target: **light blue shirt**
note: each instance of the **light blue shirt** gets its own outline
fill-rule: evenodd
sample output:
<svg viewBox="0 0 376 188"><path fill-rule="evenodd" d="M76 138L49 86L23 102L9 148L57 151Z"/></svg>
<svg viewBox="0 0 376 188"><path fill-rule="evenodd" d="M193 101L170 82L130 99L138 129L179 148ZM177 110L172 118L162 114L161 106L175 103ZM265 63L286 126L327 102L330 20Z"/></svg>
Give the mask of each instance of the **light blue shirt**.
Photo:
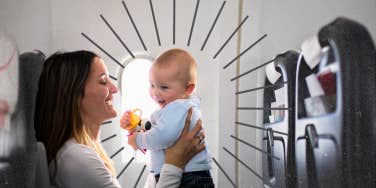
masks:
<svg viewBox="0 0 376 188"><path fill-rule="evenodd" d="M190 126L190 130L195 126L198 119L202 119L201 110L199 109L200 105L200 101L198 97L193 96L187 99L178 99L169 103L165 107L154 112L151 116L151 122L152 126L150 130L138 134L136 139L138 147L145 149L150 150L151 158L150 171L155 174L159 174L164 163L165 155L164 150L175 143L175 142L179 137L184 127L187 114L189 108L192 107L192 117ZM185 167L184 172L200 171L205 170L210 170L211 158L209 154L208 147L206 149L195 155L188 163Z"/></svg>

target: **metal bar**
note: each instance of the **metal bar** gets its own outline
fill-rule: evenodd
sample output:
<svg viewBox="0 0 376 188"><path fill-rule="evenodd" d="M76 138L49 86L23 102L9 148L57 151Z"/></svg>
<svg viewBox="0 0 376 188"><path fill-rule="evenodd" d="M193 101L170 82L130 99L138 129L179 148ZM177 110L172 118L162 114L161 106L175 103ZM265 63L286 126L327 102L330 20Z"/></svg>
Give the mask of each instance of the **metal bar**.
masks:
<svg viewBox="0 0 376 188"><path fill-rule="evenodd" d="M143 47L146 52L147 50L147 49L141 36L137 28L131 15L124 1L122 1L122 3L126 11L129 18L130 19L133 26L137 34L139 39L140 39L140 43L141 42Z"/></svg>
<svg viewBox="0 0 376 188"><path fill-rule="evenodd" d="M152 2L152 0L149 0L149 2L151 9L153 19L154 25L154 26L156 33L159 47L160 46L161 46L160 38L158 29L156 19L154 10Z"/></svg>
<svg viewBox="0 0 376 188"><path fill-rule="evenodd" d="M230 137L236 140L241 142L246 145L252 147L252 148L265 154L268 155L277 160L280 160L280 158L273 155L272 154L265 151L245 141L239 138L232 135L230 135Z"/></svg>
<svg viewBox="0 0 376 188"><path fill-rule="evenodd" d="M205 40L201 48L201 50L202 52L209 38L214 27L215 26L218 19L223 9L226 2L227 1L223 1L222 5L218 13L217 14L217 15L210 29L208 34L207 35Z"/></svg>
<svg viewBox="0 0 376 188"><path fill-rule="evenodd" d="M114 157L123 150L124 150L124 147L122 147L112 155L109 157L112 159Z"/></svg>
<svg viewBox="0 0 376 188"><path fill-rule="evenodd" d="M146 167L146 165L144 165L142 170L139 175L137 180L136 181L135 186L134 184L134 188L136 188L141 178L141 177L143 174Z"/></svg>
<svg viewBox="0 0 376 188"><path fill-rule="evenodd" d="M213 57L213 59L215 59L227 44L232 38L236 33L242 26L244 22L248 19L249 16L247 15L243 20L237 27L225 42L221 47L216 53Z"/></svg>
<svg viewBox="0 0 376 188"><path fill-rule="evenodd" d="M187 44L188 47L190 44L191 39L194 27L197 14L200 1L201 0L197 0L197 1L196 5L193 19L191 27L189 36Z"/></svg>
<svg viewBox="0 0 376 188"><path fill-rule="evenodd" d="M102 19L112 32L120 42L129 54L134 58L135 58L134 54L132 53L123 41L118 35L112 27L107 21L101 13L100 15L101 19Z"/></svg>
<svg viewBox="0 0 376 188"><path fill-rule="evenodd" d="M117 177L118 180L119 178L126 169L132 162L135 158L133 156L126 165L120 172Z"/></svg>
<svg viewBox="0 0 376 188"><path fill-rule="evenodd" d="M261 127L257 126L244 123L240 122L235 122L235 124L236 124L249 127L265 131L268 131L268 129ZM272 130L274 134L275 133L276 133L288 136L288 134L283 132Z"/></svg>
<svg viewBox="0 0 376 188"><path fill-rule="evenodd" d="M222 148L234 158L242 164L257 177L261 180L263 180L262 176L260 175L256 172L250 167L241 160L227 149L224 147Z"/></svg>
<svg viewBox="0 0 376 188"><path fill-rule="evenodd" d="M118 135L114 134L102 140L101 141L102 143L111 139L117 136Z"/></svg>
<svg viewBox="0 0 376 188"><path fill-rule="evenodd" d="M214 162L222 172L229 181L233 186L233 187L237 187L234 182L233 182L229 176L220 165L216 160L215 158L212 158Z"/></svg>
<svg viewBox="0 0 376 188"><path fill-rule="evenodd" d="M246 73L243 73L231 79L231 81L233 81L240 78L241 77L242 77L260 68L261 68L274 61L274 59L270 60L250 70L245 72Z"/></svg>
<svg viewBox="0 0 376 188"><path fill-rule="evenodd" d="M288 84L287 80L286 82L284 82L281 84L271 85L273 84L261 87L259 87L247 90L241 91L235 93L236 95L250 92L260 90L262 89L275 88L279 87L285 84Z"/></svg>
<svg viewBox="0 0 376 188"><path fill-rule="evenodd" d="M116 63L121 67L124 68L126 67L123 65L111 55L100 46L96 43L89 37L85 34L83 33L80 34L83 36L98 48L109 57Z"/></svg>
<svg viewBox="0 0 376 188"><path fill-rule="evenodd" d="M246 49L237 56L226 65L222 68L225 69L239 58L250 49L256 45L257 44L268 35L266 34L265 34L255 42L252 44Z"/></svg>

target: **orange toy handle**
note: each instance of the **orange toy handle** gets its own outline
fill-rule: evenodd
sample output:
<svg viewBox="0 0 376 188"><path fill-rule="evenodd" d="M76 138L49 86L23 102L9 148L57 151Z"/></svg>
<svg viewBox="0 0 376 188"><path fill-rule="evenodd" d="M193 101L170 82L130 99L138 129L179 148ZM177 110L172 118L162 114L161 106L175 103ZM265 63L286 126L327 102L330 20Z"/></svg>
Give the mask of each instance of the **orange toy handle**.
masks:
<svg viewBox="0 0 376 188"><path fill-rule="evenodd" d="M132 111L134 113L139 112L138 116L141 118L142 114L142 112L140 108L137 108Z"/></svg>

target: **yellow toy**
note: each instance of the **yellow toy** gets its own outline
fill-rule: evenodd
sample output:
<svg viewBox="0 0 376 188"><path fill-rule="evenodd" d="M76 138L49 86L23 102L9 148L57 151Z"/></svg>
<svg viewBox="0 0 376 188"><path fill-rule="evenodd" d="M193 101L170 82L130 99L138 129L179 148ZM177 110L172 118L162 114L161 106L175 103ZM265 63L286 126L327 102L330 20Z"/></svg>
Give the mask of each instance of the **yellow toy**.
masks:
<svg viewBox="0 0 376 188"><path fill-rule="evenodd" d="M136 128L140 123L141 122L141 118L142 114L141 109L137 108L138 109L135 109L129 113L129 120L130 124L125 127L128 130L132 130ZM135 114L138 112L140 114Z"/></svg>

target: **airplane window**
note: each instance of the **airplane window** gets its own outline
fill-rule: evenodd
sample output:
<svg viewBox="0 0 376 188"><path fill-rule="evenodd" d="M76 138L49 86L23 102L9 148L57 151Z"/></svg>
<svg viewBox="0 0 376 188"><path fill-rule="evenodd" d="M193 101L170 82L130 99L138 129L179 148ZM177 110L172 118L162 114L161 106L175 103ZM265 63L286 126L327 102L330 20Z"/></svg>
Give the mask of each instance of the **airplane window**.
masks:
<svg viewBox="0 0 376 188"><path fill-rule="evenodd" d="M129 62L122 73L121 80L121 84L120 91L121 89L122 102L121 106L122 112L128 110L141 109L143 119L148 119L153 111L157 109L157 105L154 103L149 94L149 70L152 64L152 60L145 58L137 58ZM144 153L140 151L135 151L136 158L136 162L143 163L149 161L149 156L148 152ZM123 152L123 161L127 161L135 155L130 152ZM132 150L130 146L127 145L127 136L122 136L123 144L128 151Z"/></svg>

